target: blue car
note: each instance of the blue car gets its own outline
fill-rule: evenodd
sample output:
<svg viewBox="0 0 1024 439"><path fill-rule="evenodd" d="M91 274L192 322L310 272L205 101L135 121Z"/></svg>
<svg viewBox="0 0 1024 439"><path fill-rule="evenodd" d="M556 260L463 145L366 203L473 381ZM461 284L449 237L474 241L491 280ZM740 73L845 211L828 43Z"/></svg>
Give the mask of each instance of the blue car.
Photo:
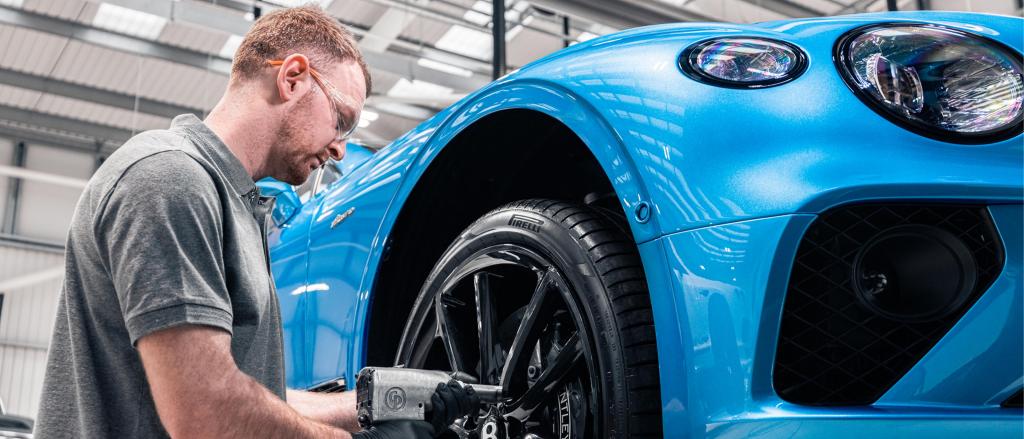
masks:
<svg viewBox="0 0 1024 439"><path fill-rule="evenodd" d="M473 382L502 385L505 399L457 425L464 437L557 438L637 437L1020 437L1024 432L1021 391L1024 386L1024 236L1024 172L1022 52L1024 19L964 13L917 12L858 15L752 24L671 24L624 31L569 47L494 81L380 150L351 145L344 161L324 168L299 189L262 181L263 191L278 196L269 246L284 319L288 384L293 388L351 389L356 372L369 365L460 371Z"/></svg>

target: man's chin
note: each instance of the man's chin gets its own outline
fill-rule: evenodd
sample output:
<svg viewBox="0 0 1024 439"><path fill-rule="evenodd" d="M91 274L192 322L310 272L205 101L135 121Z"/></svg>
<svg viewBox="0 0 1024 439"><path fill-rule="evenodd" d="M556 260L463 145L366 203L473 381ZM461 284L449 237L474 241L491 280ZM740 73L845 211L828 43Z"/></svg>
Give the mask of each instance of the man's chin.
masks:
<svg viewBox="0 0 1024 439"><path fill-rule="evenodd" d="M303 172L297 169L293 169L285 175L275 176L271 176L276 180L284 182L294 186L298 186L304 184L313 171Z"/></svg>

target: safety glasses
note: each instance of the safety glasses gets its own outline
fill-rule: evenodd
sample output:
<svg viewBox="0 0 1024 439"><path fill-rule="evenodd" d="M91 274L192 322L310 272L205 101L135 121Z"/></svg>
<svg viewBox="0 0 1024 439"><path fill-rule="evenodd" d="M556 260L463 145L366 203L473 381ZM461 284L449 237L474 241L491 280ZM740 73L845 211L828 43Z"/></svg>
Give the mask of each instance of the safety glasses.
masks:
<svg viewBox="0 0 1024 439"><path fill-rule="evenodd" d="M360 119L361 107L343 94L315 69L310 66L309 71L311 76L324 92L332 103L336 114L337 124L337 134L335 140L337 142L341 142L349 139L357 127ZM268 64L275 67L283 65L284 60L268 60Z"/></svg>

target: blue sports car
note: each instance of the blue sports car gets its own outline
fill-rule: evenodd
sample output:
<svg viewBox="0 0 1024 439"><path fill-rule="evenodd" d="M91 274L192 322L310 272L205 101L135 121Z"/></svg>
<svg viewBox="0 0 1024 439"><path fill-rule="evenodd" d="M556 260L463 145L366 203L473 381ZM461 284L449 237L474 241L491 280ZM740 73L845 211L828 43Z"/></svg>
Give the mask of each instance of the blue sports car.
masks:
<svg viewBox="0 0 1024 439"><path fill-rule="evenodd" d="M269 242L287 345L287 379L290 387L330 389L354 383L354 374L367 365L392 365L463 372L473 382L502 385L505 399L461 424L464 437L557 438L636 437L1020 437L1024 432L1021 391L1024 386L1024 214L1022 18L964 13L917 12L844 16L753 24L672 24L629 30L582 43L543 58L475 92L379 151L351 145L346 159L321 170L302 188L262 181L263 192L278 196Z"/></svg>

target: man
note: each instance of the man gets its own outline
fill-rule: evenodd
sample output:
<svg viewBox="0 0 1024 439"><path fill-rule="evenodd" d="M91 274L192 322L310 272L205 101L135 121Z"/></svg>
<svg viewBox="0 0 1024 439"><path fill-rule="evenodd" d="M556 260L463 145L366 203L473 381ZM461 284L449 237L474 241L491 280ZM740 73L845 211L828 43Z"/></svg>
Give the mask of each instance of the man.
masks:
<svg viewBox="0 0 1024 439"><path fill-rule="evenodd" d="M353 394L323 395L285 389L281 321L263 237L272 200L261 197L253 182L267 176L298 185L329 158L342 159L346 139L356 125L370 86L370 77L352 36L317 7L305 7L272 12L256 22L236 53L227 90L204 122L190 114L175 118L170 129L143 133L130 139L102 165L88 184L77 207L66 246L66 275L50 350L36 437L142 438L171 436L189 438L321 437L390 439L435 437L455 419L476 408L476 396L456 386L440 386L432 401L431 422L393 422L359 433Z"/></svg>

